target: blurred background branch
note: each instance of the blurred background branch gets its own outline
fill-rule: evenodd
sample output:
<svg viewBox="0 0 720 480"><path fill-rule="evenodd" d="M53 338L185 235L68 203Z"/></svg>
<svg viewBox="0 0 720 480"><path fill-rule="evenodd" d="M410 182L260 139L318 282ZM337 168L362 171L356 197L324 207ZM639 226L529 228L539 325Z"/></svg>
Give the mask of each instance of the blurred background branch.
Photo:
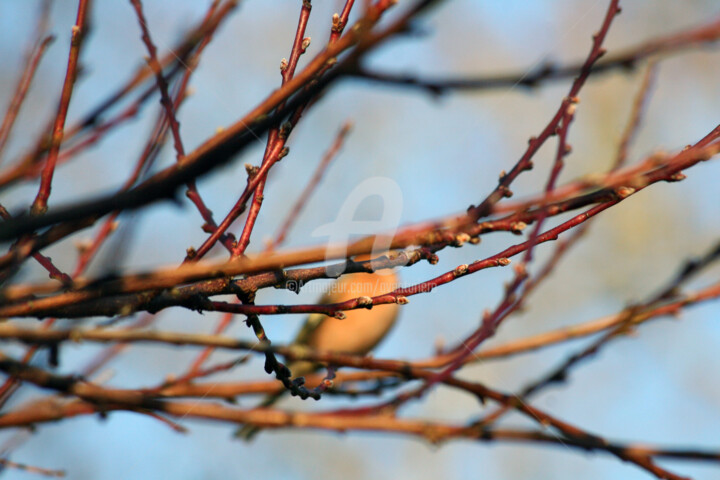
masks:
<svg viewBox="0 0 720 480"><path fill-rule="evenodd" d="M4 250L0 256L0 435L0 474L124 478L130 462L142 477L224 478L229 469L250 477L317 478L317 462L330 477L465 478L483 464L485 478L659 478L704 478L718 469L716 359L719 284L717 187L720 140L718 78L720 23L714 2L512 2L430 1L280 1L275 5L236 0L95 2L38 0L0 4L0 44L9 59L0 75L0 98L7 109L0 128L0 237ZM291 343L301 321L341 321L358 313L381 314L391 304L401 318L377 351L367 355ZM330 297L337 277L392 271L403 274L391 289ZM233 441L230 432L243 425L266 429L252 444ZM296 397L270 407L254 397L287 392ZM288 366L303 364L326 367L302 377ZM334 432L371 432L338 442ZM443 447L430 453L412 437ZM649 321L683 315L683 322ZM590 461L578 451L603 453ZM508 445L501 451L477 443Z"/></svg>

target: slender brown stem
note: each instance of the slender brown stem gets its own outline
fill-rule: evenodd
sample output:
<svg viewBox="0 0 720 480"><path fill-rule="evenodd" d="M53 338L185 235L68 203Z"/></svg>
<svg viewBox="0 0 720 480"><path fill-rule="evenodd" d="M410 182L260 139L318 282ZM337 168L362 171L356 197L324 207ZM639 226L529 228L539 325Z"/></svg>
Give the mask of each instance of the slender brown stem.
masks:
<svg viewBox="0 0 720 480"><path fill-rule="evenodd" d="M52 180L60 148L64 135L65 123L76 80L81 46L87 26L87 14L92 0L79 0L76 22L72 29L70 50L64 83L58 109L53 128L50 148L42 174L40 188L31 209L34 215L43 215L47 210L47 204L51 189Z"/></svg>

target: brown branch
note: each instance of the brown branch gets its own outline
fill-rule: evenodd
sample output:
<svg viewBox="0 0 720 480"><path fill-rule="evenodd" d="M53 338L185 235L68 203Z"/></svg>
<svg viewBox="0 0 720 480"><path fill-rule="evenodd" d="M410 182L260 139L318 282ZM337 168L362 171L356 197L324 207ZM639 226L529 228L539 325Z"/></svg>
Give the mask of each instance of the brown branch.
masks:
<svg viewBox="0 0 720 480"><path fill-rule="evenodd" d="M527 149L523 155L508 173L502 173L498 184L494 191L483 200L480 205L468 207L468 216L475 221L489 214L492 210L494 205L502 199L512 195L510 188L511 184L520 174L533 168L532 159L539 149L551 136L555 134L561 121L577 98L580 91L590 75L593 66L606 52L602 45L612 21L620 12L618 1L611 1L602 25L599 31L593 35L593 42L592 47L570 89L569 93L562 101L554 116L539 135L530 139Z"/></svg>
<svg viewBox="0 0 720 480"><path fill-rule="evenodd" d="M494 335L498 327L509 315L520 307L522 297L518 300L516 292L528 277L524 263L531 261L532 251L535 245L544 241L557 239L558 234L578 225L608 208L620 202L626 195L622 195L618 200L598 205L566 222L540 235L539 231L547 213L543 211L529 240L522 245L525 252L523 261L515 267L515 277L505 289L505 295L496 309L491 313L484 315L481 326L453 349L455 357L449 364L413 391L403 393L376 408L392 407L397 408L412 399L419 398L436 384L451 376L475 351L484 341ZM620 13L619 0L610 0L600 31L593 35L592 47L567 97L563 99L557 112L538 138L532 139L525 153L508 174L501 174L498 186L478 207L471 206L468 210L468 217L475 221L488 214L496 203L512 194L509 188L515 178L532 167L531 159L537 151L552 134L559 134L560 138L556 158L546 186L546 192L553 191L555 182L563 165L562 159L569 152L566 147L565 140L569 126L574 114L574 105L577 101L577 96L590 74L591 68L605 52L602 45L614 18ZM510 248L500 254L507 258L514 247Z"/></svg>
<svg viewBox="0 0 720 480"><path fill-rule="evenodd" d="M341 13L342 14L334 14L332 19L333 23L329 40L329 44L336 42L341 36L348 21L350 13L354 5L354 0L346 0L345 4Z"/></svg>
<svg viewBox="0 0 720 480"><path fill-rule="evenodd" d="M582 361L597 354L608 342L622 335L626 334L639 323L638 318L648 311L656 310L659 305L666 299L674 295L683 283L687 281L714 262L720 258L720 242L702 258L686 264L671 282L656 295L643 303L630 306L617 316L604 334L589 345L578 352L571 355L557 367L522 389L518 397L526 399L553 384L564 382L569 375L570 371ZM506 412L508 408L503 408L478 421L484 425L488 425ZM679 309L675 305L671 305L671 312L679 313ZM711 296L715 293L710 288Z"/></svg>
<svg viewBox="0 0 720 480"><path fill-rule="evenodd" d="M53 128L51 144L42 174L40 188L31 209L33 215L43 215L47 210L47 203L50 193L52 180L59 151L64 136L65 122L76 79L80 50L87 26L86 17L91 0L79 0L76 22L72 29L70 50L65 78L58 110Z"/></svg>
<svg viewBox="0 0 720 480"><path fill-rule="evenodd" d="M176 116L176 112L185 96L187 85L194 69L194 64L199 60L200 55L211 39L212 30L208 32L198 46L195 53L191 56L190 62L193 66L187 65L174 103L169 94L167 81L163 75L162 66L157 57L157 50L151 39L146 20L142 11L142 3L138 0L130 0L136 12L142 31L142 38L149 53L148 64L155 75L156 81L165 115L163 121L167 122L173 137L177 161L181 163L185 156L185 151L180 133L180 126ZM187 196L193 202L205 221L205 227L212 230L217 228L210 211L204 203L197 190L195 183L192 179L187 184ZM210 5L205 18L209 20L217 9L218 3L217 0ZM232 244L232 239L224 234L218 237L229 250Z"/></svg>
<svg viewBox="0 0 720 480"><path fill-rule="evenodd" d="M307 203L308 199L316 189L330 164L336 157L352 127L351 122L346 121L338 132L333 143L323 157L305 188L296 200L276 233L275 238L266 247L265 251L271 251L284 242L287 235L292 226Z"/></svg>
<svg viewBox="0 0 720 480"><path fill-rule="evenodd" d="M16 258L31 256L48 272L51 279L56 280L66 285L70 284L72 281L70 277L61 271L55 266L50 258L36 251L34 252L28 246L32 241L32 239L21 239L11 247L11 251L17 251ZM0 281L5 281L16 272L19 261L11 268L6 270L0 274ZM12 217L6 209L0 203L0 218L6 221Z"/></svg>
<svg viewBox="0 0 720 480"><path fill-rule="evenodd" d="M134 390L107 389L75 378L52 375L38 368L25 365L2 356L0 360L0 369L42 387L74 395L87 402L98 403L103 412L115 409L128 409L142 413L146 410L177 416L196 416L181 408L182 402L166 402L157 400L143 392ZM365 429L354 422L361 421L360 425L375 418L384 418L386 422L380 430L388 432L405 432L397 422L410 422L405 420L392 419L386 415L360 415L343 411L313 414L286 412L265 409L237 410L207 403L195 403L193 411L199 412L211 410L222 415L204 417L277 428L285 426L329 428L327 424L315 424L316 420L323 419L331 421L332 428ZM662 478L678 478L654 465L650 457L631 449L616 449L605 439L588 433L526 404L516 401L515 397L496 392L480 385L452 378L444 378L443 382L462 388L483 398L487 397L504 404L511 404L519 411L535 421L552 426L561 432L560 436L554 436L562 442L566 438L572 442L582 442L585 449L605 451L654 473L663 473ZM22 417L22 412L10 412L0 418L0 427L11 425L16 416ZM402 367L407 374L421 378L432 378L432 372ZM454 437L454 435L439 435L435 433L427 438L440 442ZM468 432L482 433L486 430L472 426L462 429ZM308 416L301 422L297 422L298 416ZM178 408L184 411L178 415ZM425 435L429 431L426 424Z"/></svg>
<svg viewBox="0 0 720 480"><path fill-rule="evenodd" d="M123 189L127 190L137 181L144 169L149 168L159 152L159 147L164 141L169 123L161 114L153 130L148 139L146 146L129 178L125 182ZM76 278L85 271L90 261L103 243L117 226L116 220L119 213L115 212L107 219L91 244L81 252L71 278ZM15 379L11 377L0 388L0 405L4 404L15 390L18 384ZM188 68L180 84L174 108L177 108L185 97L185 91L192 69ZM209 41L212 30L210 30L198 47L192 59L196 61ZM36 352L37 348L29 348L23 358L23 362L29 362ZM219 1L215 1L210 6L205 18L207 20L211 18L217 7ZM43 327L47 329L52 327L55 319L51 318L45 322ZM148 36L145 40L151 43L150 51L154 54L154 48ZM162 91L167 98L167 88L164 84ZM19 263L23 259L16 255L15 264ZM140 20L143 25L144 20L140 11ZM201 199L199 206L205 207ZM67 284L70 278L63 278ZM37 252L32 255L39 256Z"/></svg>
<svg viewBox="0 0 720 480"><path fill-rule="evenodd" d="M595 178L591 181L581 180L555 189L554 193L514 204L513 209L523 211L535 205L546 207L551 216L595 203L614 201L660 181L676 181L685 177L680 172L711 158L720 151L720 143L707 143L703 141L672 156L662 156L654 155L636 165ZM159 271L156 275L172 280L155 288L161 288L214 276L237 275L243 273L253 273L275 269L279 266L290 266L323 261L339 257L332 254L332 248L315 247L294 252L265 254L253 259L242 259L204 266L198 265L187 265L177 269ZM472 238L484 232L501 230L520 231L527 222L531 222L543 211L539 210L509 217L500 222L484 222L470 227L458 234L454 234L442 228L458 229L463 225L467 225L468 218L464 216L453 216L443 220L405 227L394 235L390 248L399 249L413 245L456 244L462 236ZM50 293L58 289L53 284L31 288L15 287L5 289L5 299L12 300L33 293ZM369 236L349 245L347 256L351 256L369 253L377 236ZM720 130L719 126L705 138L713 138ZM82 288L88 282L76 282L76 288ZM508 210L508 206L495 209L502 212ZM0 257L0 267L8 264ZM141 274L142 279L147 279L148 274ZM132 276L125 280L133 283ZM579 196L584 192L593 192ZM150 284L145 288L154 288Z"/></svg>
<svg viewBox="0 0 720 480"><path fill-rule="evenodd" d="M304 37L311 10L311 0L303 0L295 36L290 54L289 61L282 59L281 64L282 86L293 78L300 57L310 45L310 37ZM281 126L276 126L269 131L266 149L266 155L262 163L275 163L287 155L288 150L285 146L290 133L296 126L308 104L299 106L293 113L289 122ZM253 193L253 197L248 215L237 245L232 252L233 257L244 255L249 243L262 203L267 174L258 183ZM283 103L277 108L283 108Z"/></svg>
<svg viewBox="0 0 720 480"><path fill-rule="evenodd" d="M620 141L615 161L611 167L611 171L616 170L624 166L627 161L628 149L635 139L639 129L645 109L650 98L650 95L657 71L657 62L651 61L645 70L641 84L633 102L630 116ZM720 28L720 21L718 25Z"/></svg>
<svg viewBox="0 0 720 480"><path fill-rule="evenodd" d="M49 469L11 461L6 458L0 458L0 465L2 465L3 469L8 468L34 474L37 474L49 477L56 477L61 478L65 476L66 472L62 470Z"/></svg>
<svg viewBox="0 0 720 480"><path fill-rule="evenodd" d="M102 215L116 210L138 208L155 201L173 196L177 187L206 173L230 161L232 157L257 139L258 135L266 131L308 99L312 98L343 74L347 65L354 64L358 58L387 38L403 30L408 21L436 2L432 0L423 0L418 2L403 15L380 33L372 34L369 30L381 17L384 9L374 8L351 30L317 56L298 74L284 86L276 90L244 117L205 142L194 151L187 155L182 163L165 168L138 186L128 191L83 202L70 207L59 208L40 217L27 217L17 218L0 226L0 241L14 238L19 235L61 222L70 221L92 215ZM328 62L335 63L337 55L357 44L357 49L326 74L316 81L316 75L327 68ZM310 83L315 80L309 89L287 101L293 95ZM261 175L248 185L249 192L256 187ZM274 110L283 102L287 102L285 109Z"/></svg>
<svg viewBox="0 0 720 480"><path fill-rule="evenodd" d="M648 101L651 84L654 77L656 63L652 61L646 69L641 86L635 97L629 120L621 138L615 160L610 171L618 170L627 162L627 150L634 139L640 126L643 112ZM551 257L543 266L538 273L527 280L522 293L522 297L526 297L536 289L551 273L567 252L587 234L591 223L587 222L575 230L569 238L561 240L556 247ZM546 189L546 195L552 193Z"/></svg>
<svg viewBox="0 0 720 480"><path fill-rule="evenodd" d="M670 449L654 446L610 443L604 448L593 445L589 440L564 438L532 430L481 430L458 426L414 420L401 420L384 415L366 416L338 416L298 412L289 413L276 410L241 410L210 403L182 402L173 402L164 404L164 412L177 418L188 418L229 422L261 424L266 428L290 428L317 429L344 432L352 430L394 433L415 436L437 445L452 439L472 439L485 442L494 441L518 441L542 444L565 445L585 450L604 451L642 457L653 457L673 459L709 461L716 462L720 459L719 452L685 449ZM93 404L78 399L53 408L20 410L8 413L0 419L0 428L39 424L75 416L101 413ZM122 411L129 408L118 405L106 405L101 412Z"/></svg>
<svg viewBox="0 0 720 480"><path fill-rule="evenodd" d="M302 5L289 62L281 64L282 84L287 83L294 75L300 56L304 54L310 43L310 38L304 36L311 9L311 4L309 0ZM263 199L265 180L258 184L253 195L253 199L249 213L239 241L231 250L232 257L242 256L247 248ZM275 162L279 159L270 159L267 155L276 148L280 148L278 155L282 155L284 146L288 136L300 117L303 107L299 107L298 112L292 115L291 122L282 126L281 128L275 127L269 133L263 162ZM185 377L191 377L199 372L202 365L212 354L213 348L208 346L192 363ZM215 330L216 335L221 333L232 324L233 313L225 313ZM346 7L348 16L353 1L349 1ZM252 168L248 170L248 176L258 173ZM332 37L330 43L334 43ZM266 251L272 249L267 247Z"/></svg>
<svg viewBox="0 0 720 480"><path fill-rule="evenodd" d="M145 61L123 85L83 116L72 126L66 129L64 143L86 131L91 130L90 137L87 141L91 144L99 140L98 133L104 133L123 122L133 117L139 109L151 96L157 85L152 86L138 97L133 106L129 107L127 111L118 115L114 119L97 126L102 116L115 105L144 84L152 75L152 71ZM206 17L195 27L190 30L178 44L173 46L159 61L167 71L167 79L173 78L181 71L189 55L206 36L213 34L221 24L237 6L239 0L226 0L218 9L217 14L210 18ZM37 165L49 148L49 140L44 133L36 143L32 151L25 154L11 171L0 174L0 189L28 176L33 176ZM70 152L66 151L60 157Z"/></svg>
<svg viewBox="0 0 720 480"><path fill-rule="evenodd" d="M76 288L85 289L36 300L30 305L7 305L0 308L0 316L25 316L51 309L91 300L112 293L128 293L174 287L180 284L211 278L217 278L243 274L251 274L275 269L279 266L297 265L324 261L341 256L331 248L321 247L300 250L284 254L270 253L256 257L206 265L198 264L185 265L181 268L159 269L152 273L127 275L117 280L104 281L94 285L76 281ZM699 147L700 142L695 146L684 150L659 167L656 159L652 158L645 162L646 172L630 178L624 170L606 175L615 183L634 186L606 190L594 193L606 202L593 207L592 211L601 211L659 181L675 181L682 178L680 171L709 158L720 150L720 143ZM437 231L418 235L415 230L409 229L395 235L389 248L399 249L412 245L432 245L443 241L445 245L462 243L470 238L467 234L452 235L448 232L442 233L440 238ZM44 285L27 288L19 286L9 287L3 292L7 303L24 300L28 294L57 291L57 285ZM371 236L350 244L344 257L370 253L375 237ZM553 234L575 227L586 220L584 213L565 223L560 231L557 227L545 233L541 241L555 240ZM491 261L515 255L528 247L527 242L510 248L486 260ZM477 268L485 268L481 261L470 266L470 274ZM447 282L455 273L447 272L444 281L434 286ZM478 224L473 234L484 229L483 224ZM565 209L555 210L550 206L550 214L556 214ZM156 297L156 293L144 300L148 301ZM398 295L408 296L399 291Z"/></svg>
<svg viewBox="0 0 720 480"><path fill-rule="evenodd" d="M163 331L142 331L134 329L111 330L107 329L83 329L45 330L21 327L10 323L0 324L0 339L16 341L36 345L51 345L69 341L77 342L122 343L156 343L180 346L185 345L262 352L264 347L260 346L255 342L242 341L235 338L216 334L186 333ZM625 321L626 311L532 336L507 342L495 347L490 347L477 351L476 358L470 359L468 363L506 357L520 353L526 353L574 339L586 337L612 328ZM707 287L683 295L659 306L637 312L633 315L631 325L635 326L659 317L678 316L686 307L720 298L720 283L716 282ZM437 368L448 361L449 355L441 355L430 359L412 361L410 364L421 368ZM282 355L292 355L292 348L288 346L273 346L270 350ZM304 358L316 361L332 361L332 357L309 356Z"/></svg>
<svg viewBox="0 0 720 480"><path fill-rule="evenodd" d="M148 51L149 55L147 61L154 75L160 96L160 101L165 111L166 117L173 137L177 160L181 161L185 154L183 144L180 133L179 124L176 115L174 102L171 100L168 89L168 83L162 72L162 66L158 60L157 55L157 49L153 42L148 28L147 21L143 13L141 0L130 0L138 19L142 34L142 39Z"/></svg>
<svg viewBox="0 0 720 480"><path fill-rule="evenodd" d="M4 150L13 126L35 74L36 70L43 55L48 46L54 41L55 37L50 35L42 39L34 48L32 54L28 57L27 62L7 110L0 129L0 154Z"/></svg>
<svg viewBox="0 0 720 480"><path fill-rule="evenodd" d="M574 78L582 72L583 64L556 65L549 62L536 69L526 69L521 72L489 76L432 79L419 77L411 74L399 74L360 69L350 72L353 76L373 82L403 88L417 88L433 95L440 95L455 91L483 91L521 87L532 89L549 82ZM716 19L706 25L690 28L680 32L662 36L608 57L594 65L591 70L592 79L600 74L634 69L636 65L654 56L675 54L685 50L717 42L720 37L720 19Z"/></svg>

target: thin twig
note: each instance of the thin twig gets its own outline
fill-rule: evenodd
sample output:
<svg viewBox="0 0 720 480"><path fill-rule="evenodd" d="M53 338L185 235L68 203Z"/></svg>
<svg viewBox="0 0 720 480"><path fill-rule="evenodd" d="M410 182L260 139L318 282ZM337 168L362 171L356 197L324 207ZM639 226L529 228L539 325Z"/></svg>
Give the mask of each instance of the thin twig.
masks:
<svg viewBox="0 0 720 480"><path fill-rule="evenodd" d="M47 203L50 193L52 180L59 151L64 136L65 122L76 80L81 46L87 26L87 14L91 0L79 0L76 22L72 29L70 50L65 78L58 110L53 128L51 144L42 174L40 188L31 209L34 215L43 215L47 210Z"/></svg>

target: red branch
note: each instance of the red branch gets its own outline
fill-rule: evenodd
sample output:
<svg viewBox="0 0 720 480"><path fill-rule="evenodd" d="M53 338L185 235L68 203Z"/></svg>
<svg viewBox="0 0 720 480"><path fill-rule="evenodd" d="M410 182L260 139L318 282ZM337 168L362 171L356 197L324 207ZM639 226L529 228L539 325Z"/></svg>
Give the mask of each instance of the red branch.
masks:
<svg viewBox="0 0 720 480"><path fill-rule="evenodd" d="M91 0L80 0L75 24L72 28L70 52L68 59L67 69L60 102L53 129L50 149L41 178L40 188L31 209L32 213L36 215L44 214L47 210L47 203L51 189L51 185L61 143L63 139L65 122L77 75L77 70L81 45L86 29L86 16Z"/></svg>
<svg viewBox="0 0 720 480"><path fill-rule="evenodd" d="M36 70L43 55L48 46L54 41L54 37L51 35L45 37L35 48L28 60L27 64L20 79L0 128L0 154L5 147L13 126L35 74Z"/></svg>

